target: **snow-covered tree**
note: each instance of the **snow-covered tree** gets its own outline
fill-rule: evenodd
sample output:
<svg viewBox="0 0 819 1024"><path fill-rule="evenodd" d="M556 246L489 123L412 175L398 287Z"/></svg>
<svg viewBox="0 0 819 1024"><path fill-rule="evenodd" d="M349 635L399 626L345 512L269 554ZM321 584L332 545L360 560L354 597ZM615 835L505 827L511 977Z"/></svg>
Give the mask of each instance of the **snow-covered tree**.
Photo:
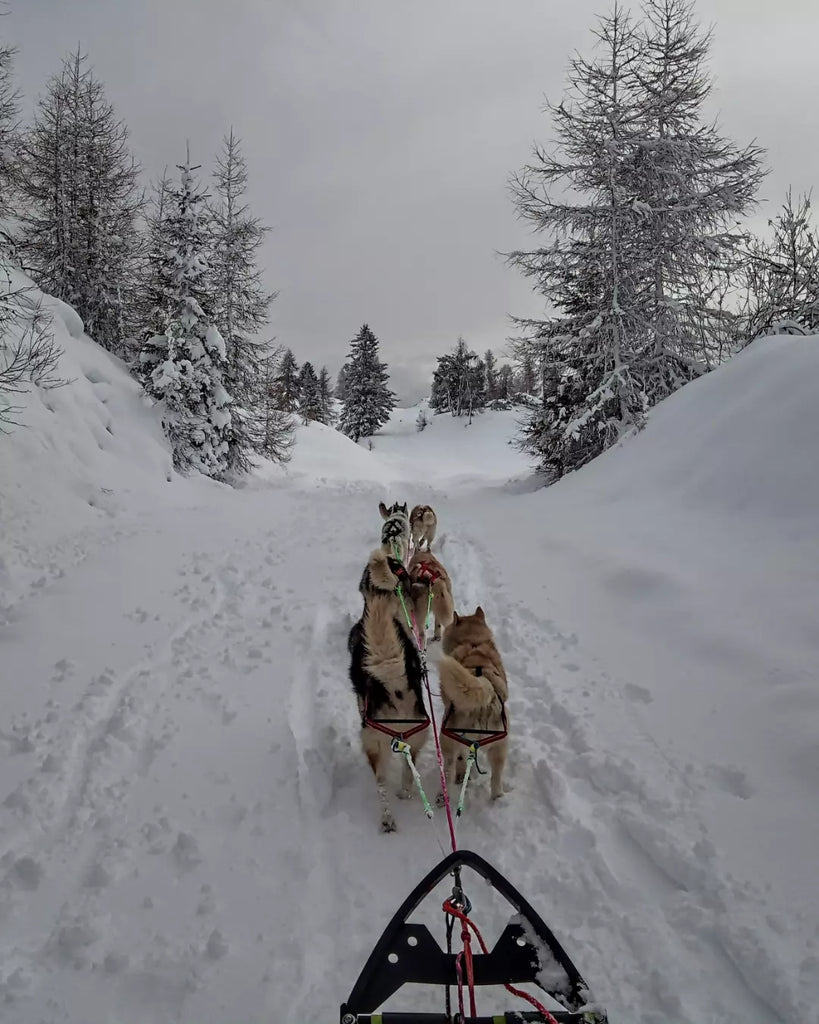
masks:
<svg viewBox="0 0 819 1024"><path fill-rule="evenodd" d="M331 378L327 367L323 366L319 374L318 383L319 405L319 412L318 421L326 425L332 425L335 415L333 399L333 388Z"/></svg>
<svg viewBox="0 0 819 1024"><path fill-rule="evenodd" d="M260 454L274 461L282 463L289 461L294 443L295 423L291 414L281 409L278 404L279 398L277 379L279 365L282 358L282 351L281 347L269 350L263 362L262 370L265 383L264 388L264 399L262 409L262 424Z"/></svg>
<svg viewBox="0 0 819 1024"><path fill-rule="evenodd" d="M750 210L763 173L760 166L761 150L752 144L741 149L721 135L716 124L704 121L704 106L713 86L707 63L712 37L700 27L695 17L693 0L644 0L639 57L633 66L631 86L638 112L633 149L628 158L632 171L631 196L638 218L633 230L645 254L646 293L640 303L647 330L646 349L638 354L643 390L650 406L717 361L717 342L727 310L708 300L721 292L709 285L716 276L729 274L739 266L745 239L736 222Z"/></svg>
<svg viewBox="0 0 819 1024"><path fill-rule="evenodd" d="M22 223L21 254L28 272L44 290L73 305L83 319L86 331L99 343L114 352L123 353L130 330L130 305L142 241L136 225L143 201L138 186L139 169L129 151L127 129L105 97L103 86L86 65L86 57L78 52L64 62L61 72L50 80L31 125L22 138L19 182L24 204Z"/></svg>
<svg viewBox="0 0 819 1024"><path fill-rule="evenodd" d="M195 469L211 477L221 478L228 469L228 441L231 425L230 397L224 386L223 375L226 362L225 344L211 317L208 289L209 267L206 259L209 232L204 193L199 190L189 158L180 167L180 182L167 187L168 209L163 263L168 269L168 286L175 305L163 332L145 340L134 370L149 395L162 404L162 423L172 447L174 463L179 470Z"/></svg>
<svg viewBox="0 0 819 1024"><path fill-rule="evenodd" d="M225 342L226 352L225 384L233 400L233 415L228 445L228 465L231 470L243 472L250 467L249 452L260 450L265 382L262 363L267 353L267 343L258 337L268 320L268 308L275 296L264 288L258 263L259 251L268 229L250 214L245 198L247 183L247 169L239 141L231 128L218 157L215 178L215 196L211 206L212 222L211 245L211 285L215 299L214 320Z"/></svg>
<svg viewBox="0 0 819 1024"><path fill-rule="evenodd" d="M276 403L276 407L287 413L292 414L298 410L299 402L299 367L291 349L286 348L279 360L274 381L274 388Z"/></svg>
<svg viewBox="0 0 819 1024"><path fill-rule="evenodd" d="M357 442L363 437L370 437L386 423L395 404L395 396L386 385L389 378L386 364L379 360L379 342L365 323L352 343L346 364L345 391L340 427L343 432Z"/></svg>
<svg viewBox="0 0 819 1024"><path fill-rule="evenodd" d="M298 378L299 402L299 412L305 423L321 420L321 400L319 390L319 381L311 361L304 361Z"/></svg>
<svg viewBox="0 0 819 1024"><path fill-rule="evenodd" d="M514 393L514 377L512 368L509 363L503 363L499 368L497 374L497 396L496 401L505 403L511 401Z"/></svg>
<svg viewBox="0 0 819 1024"><path fill-rule="evenodd" d="M145 239L144 252L139 275L139 290L134 300L137 330L142 339L150 337L163 331L169 315L175 307L176 297L172 274L172 250L168 245L168 219L172 204L168 194L172 184L168 177L166 169L160 179L153 183L151 197L144 212L145 228Z"/></svg>
<svg viewBox="0 0 819 1024"><path fill-rule="evenodd" d="M337 376L335 395L337 399L343 402L345 395L346 385L347 365L345 362L341 367Z"/></svg>
<svg viewBox="0 0 819 1024"><path fill-rule="evenodd" d="M17 416L23 410L15 404L16 397L35 385L43 390L62 386L68 382L59 376L59 360L62 353L55 341L51 328L51 321L34 289L16 284L7 251L8 241L0 237L0 433L18 423Z"/></svg>
<svg viewBox="0 0 819 1024"><path fill-rule="evenodd" d="M700 35L685 0L646 0L644 27L637 29L619 4L599 24L597 53L590 59L578 55L571 63L569 98L549 107L556 128L557 148L551 152L537 148L534 161L513 182L518 213L548 235L546 243L534 251L512 253L509 260L531 278L554 312L547 321L520 320L538 357L538 406L520 441L552 479L585 463L642 422L646 409L707 367L715 346L707 321L715 312L704 304L713 276L729 266L740 238L732 222L748 208L760 178L758 148L739 150L702 121L701 106L710 84L702 66L709 39Z"/></svg>
<svg viewBox="0 0 819 1024"><path fill-rule="evenodd" d="M486 372L484 362L478 358L477 354L469 349L463 338L459 338L454 350L439 358L433 376L430 405L436 412L450 411L453 416L467 415L471 417L474 412L483 410L486 404Z"/></svg>
<svg viewBox="0 0 819 1024"><path fill-rule="evenodd" d="M17 177L19 140L18 127L19 93L14 81L14 60L17 50L11 46L0 44L0 218L6 219L13 213L12 197ZM0 224L0 233L7 246L11 242L4 225Z"/></svg>
<svg viewBox="0 0 819 1024"><path fill-rule="evenodd" d="M746 300L741 320L747 342L762 334L774 331L796 331L813 332L819 329L819 234L811 219L810 195L800 196L795 204L790 189L781 210L769 223L772 233L771 239L757 239L751 245L743 272Z"/></svg>
<svg viewBox="0 0 819 1024"><path fill-rule="evenodd" d="M484 355L483 361L485 366L486 388L486 397L487 403L493 403L497 398L497 364L495 356L491 349L487 349Z"/></svg>

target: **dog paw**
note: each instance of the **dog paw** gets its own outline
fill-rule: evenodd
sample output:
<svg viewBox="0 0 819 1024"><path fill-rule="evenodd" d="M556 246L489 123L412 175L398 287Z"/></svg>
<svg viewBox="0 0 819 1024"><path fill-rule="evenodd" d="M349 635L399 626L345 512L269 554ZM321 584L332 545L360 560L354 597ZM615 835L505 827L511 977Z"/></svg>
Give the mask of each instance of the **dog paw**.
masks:
<svg viewBox="0 0 819 1024"><path fill-rule="evenodd" d="M397 826L394 819L390 818L383 818L380 827L382 832L387 833L397 832Z"/></svg>
<svg viewBox="0 0 819 1024"><path fill-rule="evenodd" d="M491 793L491 800L495 801L504 797L505 793L502 789L501 791Z"/></svg>

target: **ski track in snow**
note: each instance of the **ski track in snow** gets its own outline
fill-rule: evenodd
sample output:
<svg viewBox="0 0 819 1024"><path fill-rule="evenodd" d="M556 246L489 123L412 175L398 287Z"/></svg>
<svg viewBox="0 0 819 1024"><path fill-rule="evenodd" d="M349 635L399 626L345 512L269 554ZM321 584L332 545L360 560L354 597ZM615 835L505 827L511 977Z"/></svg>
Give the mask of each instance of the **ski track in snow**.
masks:
<svg viewBox="0 0 819 1024"><path fill-rule="evenodd" d="M212 524L224 511L203 512L185 533L157 539L135 530L127 536L133 560L157 542L170 552L162 579L177 619L161 621L138 606L127 611L93 593L100 634L146 631L139 657L99 651L92 658L93 633L53 640L54 685L46 706L13 720L0 739L25 766L0 812L0 1019L13 1021L118 1022L167 1022L268 1021L284 1024L334 1016L390 915L409 889L449 848L442 811L428 824L417 801L393 802L399 833L380 834L375 786L359 747L357 713L347 677L346 636L360 609L357 580L378 535L377 491L347 488L252 494L246 522L235 523L228 546L210 551L199 536L224 537ZM511 745L505 798L490 805L486 780L471 782L458 842L488 857L518 886L555 931L616 1024L804 1023L811 1020L815 956L805 954L802 989L787 986L786 942L803 923L771 919L761 895L726 872L697 814L697 793L710 782L660 751L639 723L640 688L619 685L539 608L527 607L510 592L496 553L439 493L431 495L443 525L436 548L453 578L458 610L484 607L510 674ZM474 918L486 932L502 924L497 911L476 888ZM431 737L418 763L430 797L438 791ZM58 580L68 602L76 572L94 570L87 560ZM26 611L47 621L51 592ZM331 531L342 493L346 533ZM437 690L435 645L430 655L432 687ZM651 964L676 965L673 976Z"/></svg>

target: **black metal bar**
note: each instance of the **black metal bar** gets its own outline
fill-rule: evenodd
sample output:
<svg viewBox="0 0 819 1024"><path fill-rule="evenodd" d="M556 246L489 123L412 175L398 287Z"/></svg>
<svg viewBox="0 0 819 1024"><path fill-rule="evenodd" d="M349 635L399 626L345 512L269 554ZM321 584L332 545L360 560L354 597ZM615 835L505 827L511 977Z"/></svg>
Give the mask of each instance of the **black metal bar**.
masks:
<svg viewBox="0 0 819 1024"><path fill-rule="evenodd" d="M343 1024L450 1024L452 1019L441 1013L386 1012L381 1014L350 1015L350 1020L346 1022L342 1017ZM522 1024L545 1024L546 1019L539 1011L515 1011L486 1016L460 1018L460 1024ZM603 1022L604 1018L597 1017L589 1013L555 1010L551 1016L560 1024L593 1024L597 1021Z"/></svg>

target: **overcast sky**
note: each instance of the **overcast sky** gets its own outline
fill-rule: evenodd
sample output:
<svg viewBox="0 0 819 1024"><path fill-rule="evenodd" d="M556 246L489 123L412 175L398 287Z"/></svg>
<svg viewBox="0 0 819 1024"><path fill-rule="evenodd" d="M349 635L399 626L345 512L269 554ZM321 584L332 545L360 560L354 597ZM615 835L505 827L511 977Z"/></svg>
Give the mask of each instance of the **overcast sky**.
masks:
<svg viewBox="0 0 819 1024"><path fill-rule="evenodd" d="M509 314L534 315L543 308L524 280L495 254L532 242L509 200L508 177L528 160L534 141L548 142L552 126L542 110L544 96L559 100L571 52L589 50L595 14L608 9L602 0L204 0L10 0L11 15L1 21L4 37L18 46L17 73L27 104L32 103L64 55L80 43L130 132L133 150L150 177L183 159L187 137L193 158L208 171L222 135L233 123L249 163L251 208L273 230L263 251L268 286L281 292L272 309L272 333L296 353L336 372L358 327L367 321L378 337L402 399L425 392L436 357L463 335L473 349L503 351L510 332ZM798 192L819 183L819 1L810 0L700 0L701 21L715 26L712 66L717 81L712 105L726 134L743 144L755 137L767 150L771 173L762 187L761 224L791 186Z"/></svg>

